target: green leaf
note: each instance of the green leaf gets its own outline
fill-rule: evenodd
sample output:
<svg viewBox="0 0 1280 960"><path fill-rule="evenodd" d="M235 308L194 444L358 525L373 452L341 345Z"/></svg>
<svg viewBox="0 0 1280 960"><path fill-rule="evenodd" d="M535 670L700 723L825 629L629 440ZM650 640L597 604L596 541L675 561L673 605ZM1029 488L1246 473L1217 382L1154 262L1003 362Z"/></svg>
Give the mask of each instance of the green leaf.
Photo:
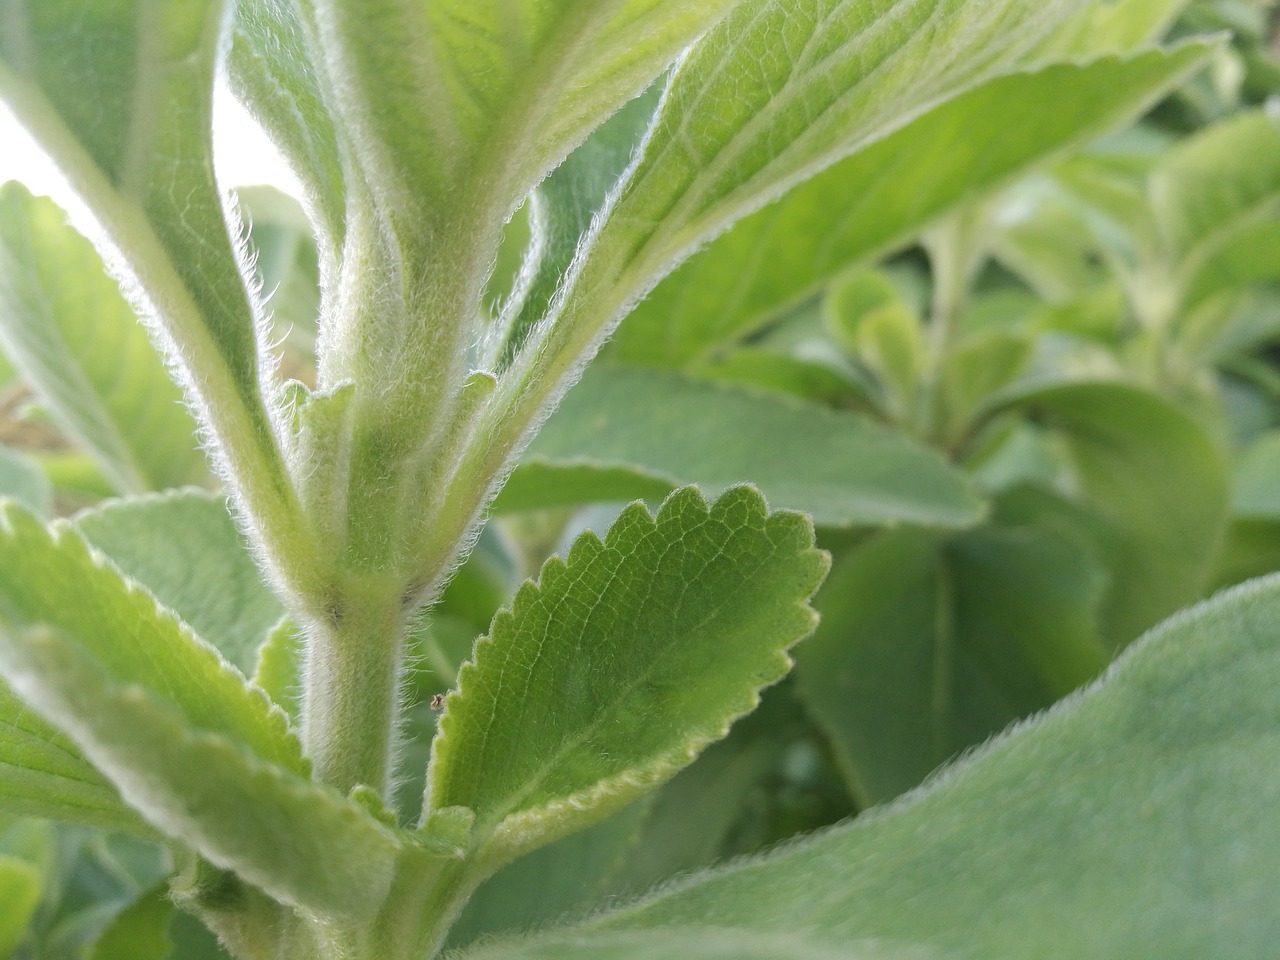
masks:
<svg viewBox="0 0 1280 960"><path fill-rule="evenodd" d="M1095 518L1091 530L1112 581L1103 609L1103 636L1115 646L1127 643L1159 620L1202 595L1226 517L1227 477L1223 454L1204 427L1169 402L1147 391L1116 383L1094 382L1026 388L1004 396L1002 405L1031 413L1063 436L1076 487ZM1044 502L1030 509L1060 512ZM1065 520L1079 524L1078 515Z"/></svg>
<svg viewBox="0 0 1280 960"><path fill-rule="evenodd" d="M47 720L58 726L151 824L283 901L333 915L355 914L377 904L390 880L395 843L388 833L359 807L304 778L309 768L283 714L147 594L90 554L85 542L64 523L48 530L10 504L0 538L0 667L11 686Z"/></svg>
<svg viewBox="0 0 1280 960"><path fill-rule="evenodd" d="M19 699L0 680L0 809L19 814L81 823L129 833L150 834L151 830L121 799L117 790L81 753L67 737L45 722Z"/></svg>
<svg viewBox="0 0 1280 960"><path fill-rule="evenodd" d="M48 199L35 197L13 181L0 189L0 341L64 431L85 447L119 492L134 493L205 480L208 471L195 439L196 426L149 339L90 243L67 224L65 214Z"/></svg>
<svg viewBox="0 0 1280 960"><path fill-rule="evenodd" d="M779 944L768 957L806 948L841 950L864 938L907 950L916 945L964 957L1159 960L1262 960L1272 954L1280 925L1271 894L1280 884L1280 835L1272 811L1280 793L1273 757L1280 746L1280 708L1272 682L1280 665L1274 627L1280 615L1280 580L1272 578L1231 591L1169 621L1127 652L1099 684L971 754L909 799L764 857L735 864L668 887L649 899L565 931L469 952L466 960L514 960L545 956L629 958L646 944L682 939L681 957L720 956L697 947L699 937L730 930L746 943Z"/></svg>
<svg viewBox="0 0 1280 960"><path fill-rule="evenodd" d="M45 517L51 515L53 504L53 493L49 478L36 460L20 451L0 444L0 496L11 497L36 514Z"/></svg>
<svg viewBox="0 0 1280 960"><path fill-rule="evenodd" d="M90 950L87 960L168 960L173 944L167 931L174 909L166 884L146 891L135 901L119 913Z"/></svg>
<svg viewBox="0 0 1280 960"><path fill-rule="evenodd" d="M334 123L323 100L313 59L291 0L236 0L227 69L230 86L272 138L290 164L306 193L309 212L319 234L320 255L331 272L335 270L345 234L346 192Z"/></svg>
<svg viewBox="0 0 1280 960"><path fill-rule="evenodd" d="M481 856L494 865L601 819L668 778L757 703L758 689L780 678L791 664L785 650L813 629L813 614L805 603L826 571L826 555L812 549L812 527L800 514L768 512L758 492L740 486L708 506L695 489L685 489L670 496L654 519L640 503L625 509L603 542L590 532L577 538L565 562L555 557L544 566L538 583L522 586L509 612L500 612L449 696L432 752L427 791L430 808L465 806L476 810L476 837L487 846Z"/></svg>
<svg viewBox="0 0 1280 960"><path fill-rule="evenodd" d="M1069 12L1069 3L1007 0L976 6L949 0L927 3L880 0L871 6L846 0L823 0L800 8L780 0L758 0L742 4L686 56L675 71L641 161L624 187L612 215L627 239L626 250L647 246L654 261L684 255L697 243L865 144L888 134L906 118L1012 64Z"/></svg>
<svg viewBox="0 0 1280 960"><path fill-rule="evenodd" d="M280 602L267 587L226 507L225 498L190 489L159 495L109 502L74 517L75 526L91 545L104 552L121 572L143 584L154 597L179 615L197 635L213 644L243 675L252 676L257 666L258 652L272 626L284 615Z"/></svg>
<svg viewBox="0 0 1280 960"><path fill-rule="evenodd" d="M527 929L568 914L584 912L609 890L609 881L635 853L641 826L648 813L648 804L642 799L602 822L554 842L508 864L473 894L456 923L450 929L450 943L463 946L481 937Z"/></svg>
<svg viewBox="0 0 1280 960"><path fill-rule="evenodd" d="M1112 51L1127 51L1161 38L1188 4L1190 0L1096 0L1078 12L1069 22L1062 25L1041 49L1040 54L1047 58L1076 57Z"/></svg>
<svg viewBox="0 0 1280 960"><path fill-rule="evenodd" d="M1280 207L1280 129L1264 111L1251 111L1214 125L1181 143L1163 158L1149 179L1149 197L1170 261L1170 279L1185 286L1195 278L1208 259L1240 231L1273 222Z"/></svg>
<svg viewBox="0 0 1280 960"><path fill-rule="evenodd" d="M18 947L24 936L29 922L38 905L41 891L40 873L35 866L15 857L0 855L0 956L7 956Z"/></svg>
<svg viewBox="0 0 1280 960"><path fill-rule="evenodd" d="M6 68L0 88L19 116L79 182L98 177L153 228L188 296L193 298L234 381L248 394L257 391L256 350L251 311L227 233L210 157L210 120L212 77L222 3L208 0L150 10L139 0L111 5L100 0L89 5L55 2L16 7L8 20L0 53ZM90 204L111 202L106 197L88 196ZM83 152L83 158L71 155L72 143ZM79 169L86 161L94 170Z"/></svg>
<svg viewBox="0 0 1280 960"><path fill-rule="evenodd" d="M797 678L807 706L831 738L843 770L861 807L886 801L919 784L934 768L1021 718L1046 707L1101 672L1108 658L1097 638L1097 615L1105 579L1087 544L1049 529L985 526L943 543L915 529L894 530L852 551L835 568L816 604L823 618L817 632L797 655Z"/></svg>
<svg viewBox="0 0 1280 960"><path fill-rule="evenodd" d="M1198 304L1208 300L1221 291L1237 289L1261 283L1280 281L1280 266L1273 252L1280 247L1280 225L1273 216L1241 226L1222 239L1221 245L1206 256L1187 293L1187 303ZM1262 216L1266 218L1265 207Z"/></svg>
<svg viewBox="0 0 1280 960"><path fill-rule="evenodd" d="M841 526L886 524L906 521L941 527L961 527L979 520L983 507L961 477L932 452L857 416L651 371L597 365L588 372L540 432L497 501L496 508L511 510L559 503L658 496L681 484L697 483L709 496L740 482L757 483L773 506L810 512L817 524Z"/></svg>
<svg viewBox="0 0 1280 960"><path fill-rule="evenodd" d="M68 185L90 209L97 229L93 238L139 313L156 326L171 360L182 370L190 401L215 442L238 497L270 559L287 569L309 553L264 400L273 390L273 376L262 360L259 342L260 307L246 285L214 175L211 153L212 85L225 7L224 0L152 5L144 0L54 0L11 7L0 40L0 95L66 175Z"/></svg>
<svg viewBox="0 0 1280 960"><path fill-rule="evenodd" d="M232 869L277 900L331 917L357 916L378 906L390 883L396 844L391 834L359 806L279 765L263 760L229 737L193 728L169 703L138 685L119 685L62 633L41 627L15 632L0 628L0 661L15 687L61 724L91 760L112 779L125 799L166 835L198 850L213 863Z"/></svg>
<svg viewBox="0 0 1280 960"><path fill-rule="evenodd" d="M835 945L801 935L783 935L727 929L684 929L594 932L589 937L545 943L534 940L515 948L494 947L468 952L462 956L476 960L501 957L519 957L528 960L664 960L674 957L690 960L949 960L953 955L920 946L875 940L846 939Z"/></svg>
<svg viewBox="0 0 1280 960"><path fill-rule="evenodd" d="M216 653L148 594L92 553L82 537L61 520L48 529L11 503L0 514L0 619L11 631L43 625L65 632L81 656L92 661L116 684L139 686L164 699L196 729L226 734L250 747L260 758L305 775L307 764L283 714L274 708Z"/></svg>
<svg viewBox="0 0 1280 960"><path fill-rule="evenodd" d="M428 4L404 0L381 0L356 8L330 0L307 0L301 16L320 52L313 57L340 126L376 195L386 198L400 210L444 211L472 201L490 205L504 219L524 195L607 117L646 87L693 40L733 6L733 0L572 0L554 4L492 0L449 0Z"/></svg>
<svg viewBox="0 0 1280 960"><path fill-rule="evenodd" d="M884 136L861 145L851 156L793 190L777 203L749 217L689 259L647 297L622 324L608 350L621 361L649 365L682 366L704 362L715 349L744 335L806 296L843 269L903 243L956 204L977 198L1031 168L1128 120L1204 60L1205 47L1191 44L1168 53L1149 51L1130 58L1107 57L1087 64L1057 64L1015 72L951 96Z"/></svg>
<svg viewBox="0 0 1280 960"><path fill-rule="evenodd" d="M510 313L502 359L509 362L534 324L545 315L562 279L569 271L576 251L608 193L625 170L653 114L661 88L657 85L621 109L572 153L531 195L533 240L514 295L505 312Z"/></svg>

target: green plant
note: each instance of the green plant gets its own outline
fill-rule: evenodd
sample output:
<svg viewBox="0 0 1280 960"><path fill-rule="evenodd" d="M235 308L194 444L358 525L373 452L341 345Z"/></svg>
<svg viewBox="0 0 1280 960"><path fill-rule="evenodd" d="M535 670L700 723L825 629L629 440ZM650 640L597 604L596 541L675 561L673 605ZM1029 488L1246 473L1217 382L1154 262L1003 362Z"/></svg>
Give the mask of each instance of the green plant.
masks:
<svg viewBox="0 0 1280 960"><path fill-rule="evenodd" d="M1157 46L1185 4L1170 0L765 0L61 2L5 0L0 37L0 93L63 171L92 245L16 183L0 192L0 335L15 369L78 447L5 452L0 558L0 798L5 811L95 827L79 833L17 818L0 824L0 950L99 957L424 958L456 946L464 957L1264 957L1272 942L1280 833L1268 822L1279 717L1269 681L1280 580L1258 581L1158 627L1094 687L977 751L907 799L768 856L719 867L560 931L490 942L479 935L545 923L909 792L942 762L1090 681L1134 638L1218 583L1240 580L1276 540L1274 518L1253 555L1215 562L1230 511L1221 371L1260 360L1257 336L1226 337L1276 271L1254 248L1280 205L1280 134L1244 94L1184 124L1227 118L1161 159L1091 144L1239 49L1267 77L1265 43L1196 36ZM212 86L220 71L279 144L303 181L307 220L265 192L223 196L210 159ZM1036 241L1053 208L1016 222L1023 173L1070 186L1099 166L1127 187L1087 192L1057 248ZM1085 338L1098 311L1113 322L1107 381L1081 374L1057 335ZM1165 360L1209 302L1223 347L1194 372ZM1126 302L1160 362L1132 363ZM46 525L54 491L89 507ZM1260 375L1249 391L1257 410L1271 402Z"/></svg>

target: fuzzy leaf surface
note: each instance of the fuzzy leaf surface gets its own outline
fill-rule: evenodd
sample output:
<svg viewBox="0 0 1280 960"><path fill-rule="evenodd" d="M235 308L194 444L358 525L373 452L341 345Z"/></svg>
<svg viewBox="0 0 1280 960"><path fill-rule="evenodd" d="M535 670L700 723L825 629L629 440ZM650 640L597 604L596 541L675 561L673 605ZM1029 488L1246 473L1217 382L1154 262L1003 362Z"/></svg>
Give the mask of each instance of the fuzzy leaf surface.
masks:
<svg viewBox="0 0 1280 960"><path fill-rule="evenodd" d="M1280 616L1280 580L1272 578L1242 586L1172 619L1135 644L1096 685L990 743L902 802L773 853L703 874L579 927L470 951L466 960L525 960L539 957L642 958L650 937L697 937L726 929L781 944L769 957L811 945L840 950L863 939L938 950L945 956L1010 960L1042 955L1069 960L1115 957L1130 960L1266 960L1280 931L1271 893L1280 883L1280 834L1271 811L1280 799L1280 780L1270 759L1280 747L1280 707L1272 683L1280 664L1275 625ZM691 958L721 956L695 947L679 953ZM628 933L637 938L629 949L618 945Z"/></svg>
<svg viewBox="0 0 1280 960"><path fill-rule="evenodd" d="M228 60L227 78L233 90L271 137L299 179L308 199L310 214L318 232L320 252L330 270L335 269L345 232L345 186L336 132L322 94L310 51L306 47L302 28L292 0L236 0Z"/></svg>
<svg viewBox="0 0 1280 960"><path fill-rule="evenodd" d="M214 864L231 869L278 900L329 916L355 916L376 906L389 886L397 845L391 834L359 806L279 765L264 760L227 735L195 729L168 701L136 684L119 684L64 633L42 626L15 631L5 623L0 626L0 663L15 688L67 731L84 753L115 783L123 798L160 831L195 849Z"/></svg>
<svg viewBox="0 0 1280 960"><path fill-rule="evenodd" d="M105 553L124 574L144 584L156 599L177 613L199 637L214 645L222 655L245 676L252 677L257 667L259 648L284 611L280 603L267 587L227 509L225 498L198 490L187 489L158 495L109 502L75 516L74 525L93 546Z"/></svg>
<svg viewBox="0 0 1280 960"><path fill-rule="evenodd" d="M850 526L910 522L939 527L963 527L979 520L983 507L962 476L932 452L856 416L655 371L598 366L588 371L540 431L495 506L507 510L586 501L660 496L677 485L695 483L711 496L737 483L756 483L773 506L808 512L819 525Z"/></svg>
<svg viewBox="0 0 1280 960"><path fill-rule="evenodd" d="M13 690L67 736L149 823L287 902L341 915L371 905L389 882L395 843L365 811L305 779L309 768L284 714L153 598L91 553L80 535L63 523L48 530L26 513L9 504L0 537L0 669ZM290 850L288 858L275 855L278 847Z"/></svg>
<svg viewBox="0 0 1280 960"><path fill-rule="evenodd" d="M756 704L760 688L779 679L791 664L785 650L812 630L815 617L806 603L826 571L826 555L812 548L812 526L800 514L770 513L756 490L739 486L708 505L694 488L681 489L666 500L655 518L639 503L624 510L603 541L588 532L575 541L566 562L553 557L543 568L538 582L521 587L510 610L500 612L449 697L432 753L427 794L432 808L460 805L477 810L477 836L496 863L595 822L667 779Z"/></svg>
<svg viewBox="0 0 1280 960"><path fill-rule="evenodd" d="M84 658L92 660L115 684L141 686L170 704L195 729L225 734L251 748L262 759L303 775L308 768L283 713L272 709L263 694L246 686L244 678L141 587L123 578L117 570L92 553L82 537L63 521L48 528L11 503L0 514L0 619L14 629L44 625L66 633Z"/></svg>
<svg viewBox="0 0 1280 960"><path fill-rule="evenodd" d="M65 431L92 454L96 463L120 493L136 493L201 481L207 474L204 458L195 443L196 426L158 354L93 247L66 222L66 216L50 199L32 196L21 184L12 181L0 189L0 342Z"/></svg>
<svg viewBox="0 0 1280 960"><path fill-rule="evenodd" d="M641 160L624 188L601 236L607 250L628 262L635 255L642 273L665 272L668 263L810 176L901 126L905 120L1014 63L1071 11L1071 2L1034 3L1012 0L976 5L950 0L819 0L799 7L785 0L756 0L741 4L684 58L673 76Z"/></svg>
<svg viewBox="0 0 1280 960"><path fill-rule="evenodd" d="M680 367L708 360L714 350L752 330L851 265L903 243L957 203L972 200L1030 168L1129 119L1205 58L1205 47L1192 44L1171 52L1149 51L1129 58L1109 57L1086 63L1057 64L1015 71L949 98L881 139L861 145L853 154L790 192L777 203L751 215L685 262L629 314L605 352L629 363Z"/></svg>
<svg viewBox="0 0 1280 960"><path fill-rule="evenodd" d="M220 194L214 180L210 148L210 120L213 62L224 5L216 0L170 5L138 0L82 3L59 1L15 4L7 20L0 55L12 77L4 84L25 120L25 98L37 96L125 202L139 207L206 322L222 359L246 394L256 398L257 355L252 316L224 222ZM58 137L49 119L35 129L37 140Z"/></svg>
<svg viewBox="0 0 1280 960"><path fill-rule="evenodd" d="M0 680L0 809L22 815L82 823L111 830L134 833L149 833L150 829L135 812L122 801L116 788L87 760L67 737L42 719Z"/></svg>
<svg viewBox="0 0 1280 960"><path fill-rule="evenodd" d="M264 398L271 394L271 372L263 365L258 343L260 306L245 281L212 165L211 126L213 79L226 8L225 0L199 0L178 4L138 0L44 0L7 4L0 40L0 96L65 174L68 186L91 210L97 228L92 238L139 315L154 325L174 364L182 370L189 398L226 460L235 490L258 532L272 538L271 558L279 563L296 558L305 536L297 527L296 510Z"/></svg>
<svg viewBox="0 0 1280 960"><path fill-rule="evenodd" d="M415 205L456 202L459 183L493 195L505 214L601 122L647 86L690 43L737 4L738 0L570 0L553 4L524 0L448 0L426 4L411 0L379 0L356 7L327 0L307 0L303 16L318 37L343 39L325 52L323 68L334 95L335 112L374 191Z"/></svg>

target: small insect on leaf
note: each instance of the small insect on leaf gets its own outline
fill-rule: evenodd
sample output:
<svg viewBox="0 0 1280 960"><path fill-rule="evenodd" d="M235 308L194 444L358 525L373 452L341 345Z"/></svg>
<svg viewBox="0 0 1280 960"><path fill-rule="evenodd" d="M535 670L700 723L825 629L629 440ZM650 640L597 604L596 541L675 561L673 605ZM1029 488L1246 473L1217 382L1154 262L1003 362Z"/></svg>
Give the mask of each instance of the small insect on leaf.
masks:
<svg viewBox="0 0 1280 960"><path fill-rule="evenodd" d="M430 703L430 708L433 710L439 710L443 708L445 699L445 694L437 693L432 696Z"/></svg>

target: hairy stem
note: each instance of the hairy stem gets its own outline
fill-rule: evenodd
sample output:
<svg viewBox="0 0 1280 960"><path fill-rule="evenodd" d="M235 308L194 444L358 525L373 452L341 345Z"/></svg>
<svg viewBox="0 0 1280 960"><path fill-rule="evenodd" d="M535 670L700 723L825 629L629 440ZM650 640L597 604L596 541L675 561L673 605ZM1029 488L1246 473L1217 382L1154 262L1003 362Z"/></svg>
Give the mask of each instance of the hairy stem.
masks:
<svg viewBox="0 0 1280 960"><path fill-rule="evenodd" d="M313 765L313 777L345 793L362 784L372 787L385 798L389 794L398 721L400 676L403 663L407 618L398 591L388 591L381 577L372 583L350 582L324 618L314 623L308 631L304 686L304 745Z"/></svg>

